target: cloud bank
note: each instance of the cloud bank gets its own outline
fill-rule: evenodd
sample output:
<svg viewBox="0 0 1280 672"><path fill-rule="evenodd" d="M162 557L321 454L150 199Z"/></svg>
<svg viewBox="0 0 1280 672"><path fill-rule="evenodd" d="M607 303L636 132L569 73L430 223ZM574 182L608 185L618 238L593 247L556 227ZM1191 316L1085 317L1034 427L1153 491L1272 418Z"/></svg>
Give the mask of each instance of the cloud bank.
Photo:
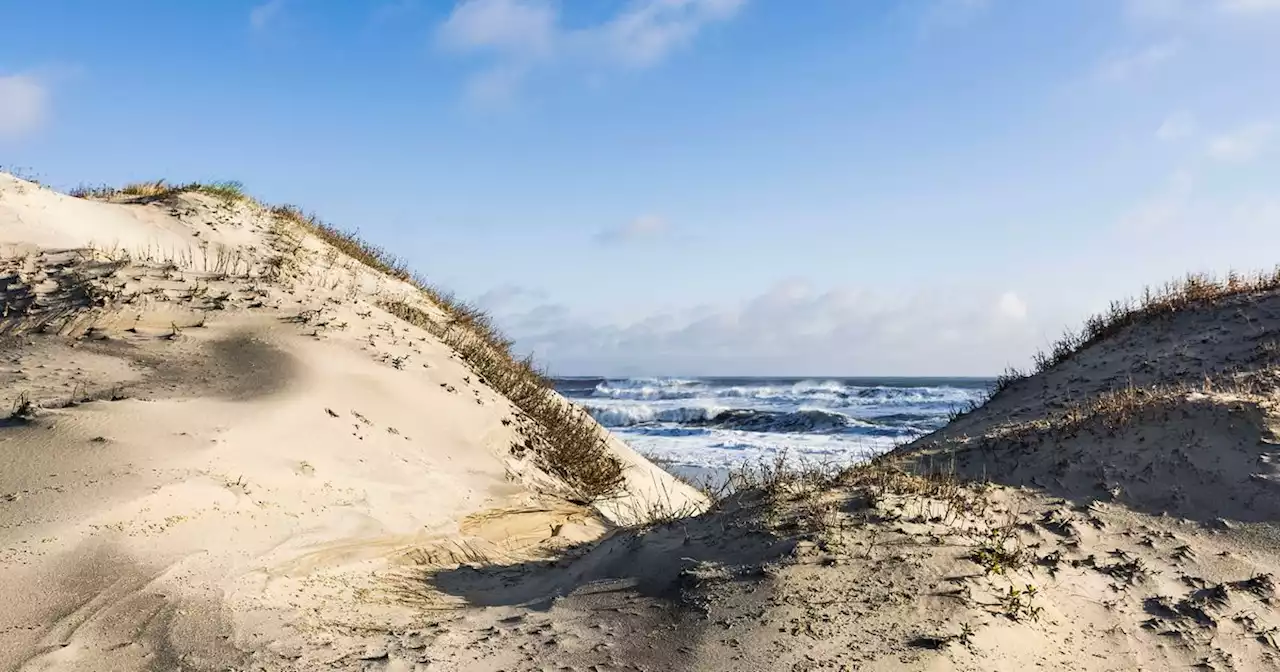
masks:
<svg viewBox="0 0 1280 672"><path fill-rule="evenodd" d="M800 280L781 281L758 295L739 302L690 306L640 315L623 324L604 324L582 319L564 305L546 302L544 294L529 294L511 286L482 296L477 302L494 313L522 351L532 352L558 375L882 375L995 374L1010 364L1009 353L1031 353L1041 342L1026 301L1014 290L995 295L903 295L850 288L819 290ZM949 352L950 370L938 370L938 352Z"/></svg>

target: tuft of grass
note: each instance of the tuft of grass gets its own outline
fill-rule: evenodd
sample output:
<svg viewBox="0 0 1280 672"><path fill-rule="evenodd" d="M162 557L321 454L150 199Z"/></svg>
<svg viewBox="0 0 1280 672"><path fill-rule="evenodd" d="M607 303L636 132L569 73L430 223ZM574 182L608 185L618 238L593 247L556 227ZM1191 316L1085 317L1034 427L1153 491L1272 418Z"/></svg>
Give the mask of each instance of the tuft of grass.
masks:
<svg viewBox="0 0 1280 672"><path fill-rule="evenodd" d="M120 193L120 189L107 185L93 185L81 184L67 192L71 196L83 199L108 199Z"/></svg>
<svg viewBox="0 0 1280 672"><path fill-rule="evenodd" d="M1018 381L1032 375L1049 371L1066 361L1079 352L1132 326L1210 304L1217 301L1237 296L1280 289L1280 265L1273 270L1244 274L1231 271L1223 279L1204 273L1193 273L1158 287L1146 287L1140 296L1112 302L1106 311L1088 317L1080 331L1068 330L1047 348L1034 354L1032 368L1026 372L1011 367L998 377L988 400ZM973 408L954 414L953 419Z"/></svg>
<svg viewBox="0 0 1280 672"><path fill-rule="evenodd" d="M409 281L415 280L413 274L404 260L382 247L369 242L360 237L358 232L348 232L321 220L313 213L307 213L297 206L287 204L269 207L270 212L279 219L296 224L303 229L316 235L334 248L370 268L400 280ZM425 289L425 283L415 282Z"/></svg>
<svg viewBox="0 0 1280 672"><path fill-rule="evenodd" d="M608 450L604 433L585 410L568 402L552 391L549 380L530 358L516 358L510 350L511 343L499 333L489 316L473 306L451 300L448 296L423 288L446 313L446 321L438 321L422 310L401 301L382 301L381 306L396 317L427 330L456 351L472 370L508 399L533 422L538 431L529 440L536 440L535 449L548 471L560 477L573 488L583 501L590 502L619 494L624 482L621 462Z"/></svg>
<svg viewBox="0 0 1280 672"><path fill-rule="evenodd" d="M158 198L170 195L176 192L176 187L168 184L165 180L161 179L156 181L130 183L125 185L119 189L118 193L123 195L144 198Z"/></svg>
<svg viewBox="0 0 1280 672"><path fill-rule="evenodd" d="M192 182L177 188L177 192L193 192L206 194L230 202L238 201L246 198L242 182L231 180L204 183Z"/></svg>
<svg viewBox="0 0 1280 672"><path fill-rule="evenodd" d="M37 409L37 405L32 401L27 393L25 392L19 394L12 404L9 417L12 420L29 420L35 416Z"/></svg>
<svg viewBox="0 0 1280 672"><path fill-rule="evenodd" d="M0 172L5 172L18 179L26 181L36 185L43 185L38 175L32 171L32 169L26 167L6 165L0 165Z"/></svg>
<svg viewBox="0 0 1280 672"><path fill-rule="evenodd" d="M1019 569L1027 563L1028 555L1014 531L1013 524L990 530L982 541L970 556L969 559L983 567L985 574L1004 574L1009 571Z"/></svg>
<svg viewBox="0 0 1280 672"><path fill-rule="evenodd" d="M163 179L131 183L118 188L105 185L92 186L83 184L71 190L69 194L76 198L109 199L121 196L153 200L166 198L181 193L202 193L216 197L228 202L246 199L242 183L230 180L207 182L192 182L181 184L172 184Z"/></svg>
<svg viewBox="0 0 1280 672"><path fill-rule="evenodd" d="M1194 273L1156 288L1147 287L1141 296L1112 303L1107 311L1088 318L1080 332L1067 332L1045 352L1039 353L1035 359L1035 372L1042 372L1053 368L1079 351L1116 334L1130 326L1198 307L1235 296L1280 289L1280 265L1275 270L1250 274L1242 274L1232 271L1222 280L1208 274Z"/></svg>

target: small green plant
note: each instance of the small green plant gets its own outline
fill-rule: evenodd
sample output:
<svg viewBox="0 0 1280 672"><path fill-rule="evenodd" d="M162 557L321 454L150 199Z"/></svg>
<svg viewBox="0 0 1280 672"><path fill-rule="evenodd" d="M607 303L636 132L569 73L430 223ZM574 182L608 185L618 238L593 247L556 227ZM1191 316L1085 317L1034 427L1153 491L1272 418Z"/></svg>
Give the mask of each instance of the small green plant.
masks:
<svg viewBox="0 0 1280 672"><path fill-rule="evenodd" d="M1014 621L1021 621L1025 619L1038 620L1043 612L1043 608L1034 604L1034 600L1038 593L1038 589L1033 585L1027 584L1021 589L1011 585L1006 593L1001 595L1000 607L1003 614Z"/></svg>
<svg viewBox="0 0 1280 672"><path fill-rule="evenodd" d="M237 201L246 198L243 188L243 184L237 181L229 180L225 181L216 181L208 183L191 183L178 187L178 191L183 192L189 191L207 194L221 199L228 202Z"/></svg>
<svg viewBox="0 0 1280 672"><path fill-rule="evenodd" d="M1012 525L1006 525L989 531L980 544L970 556L971 560L983 567L986 574L1004 574L1011 570L1016 570L1024 566L1027 560L1027 554Z"/></svg>

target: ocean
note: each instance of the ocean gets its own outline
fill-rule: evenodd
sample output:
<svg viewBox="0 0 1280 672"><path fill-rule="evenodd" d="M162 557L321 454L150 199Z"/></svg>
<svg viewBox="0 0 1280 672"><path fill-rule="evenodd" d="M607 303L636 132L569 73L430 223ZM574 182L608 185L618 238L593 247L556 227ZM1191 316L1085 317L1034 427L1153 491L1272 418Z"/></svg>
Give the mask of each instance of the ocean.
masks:
<svg viewBox="0 0 1280 672"><path fill-rule="evenodd" d="M950 413L984 397L993 380L976 378L614 378L576 377L555 379L556 390L588 410L595 419L640 452L690 473L722 472L744 464L753 465L785 453L787 460L845 465L859 462L945 425Z"/></svg>

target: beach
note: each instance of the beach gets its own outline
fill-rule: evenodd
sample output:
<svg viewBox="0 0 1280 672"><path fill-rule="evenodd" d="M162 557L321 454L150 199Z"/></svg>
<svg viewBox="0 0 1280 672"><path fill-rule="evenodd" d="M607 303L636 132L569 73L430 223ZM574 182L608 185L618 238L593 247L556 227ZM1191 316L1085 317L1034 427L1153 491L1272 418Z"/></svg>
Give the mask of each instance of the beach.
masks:
<svg viewBox="0 0 1280 672"><path fill-rule="evenodd" d="M0 174L0 284L3 301L0 418L0 591L10 599L0 621L0 666L7 670L432 670L1026 670L1270 669L1280 663L1275 587L1280 558L1276 525L1280 273L1185 280L1112 309L1069 334L1032 368L992 379L710 378L546 378L508 346L481 313L415 280L380 249L289 208L262 204L230 185L150 185L144 193L69 194Z"/></svg>

